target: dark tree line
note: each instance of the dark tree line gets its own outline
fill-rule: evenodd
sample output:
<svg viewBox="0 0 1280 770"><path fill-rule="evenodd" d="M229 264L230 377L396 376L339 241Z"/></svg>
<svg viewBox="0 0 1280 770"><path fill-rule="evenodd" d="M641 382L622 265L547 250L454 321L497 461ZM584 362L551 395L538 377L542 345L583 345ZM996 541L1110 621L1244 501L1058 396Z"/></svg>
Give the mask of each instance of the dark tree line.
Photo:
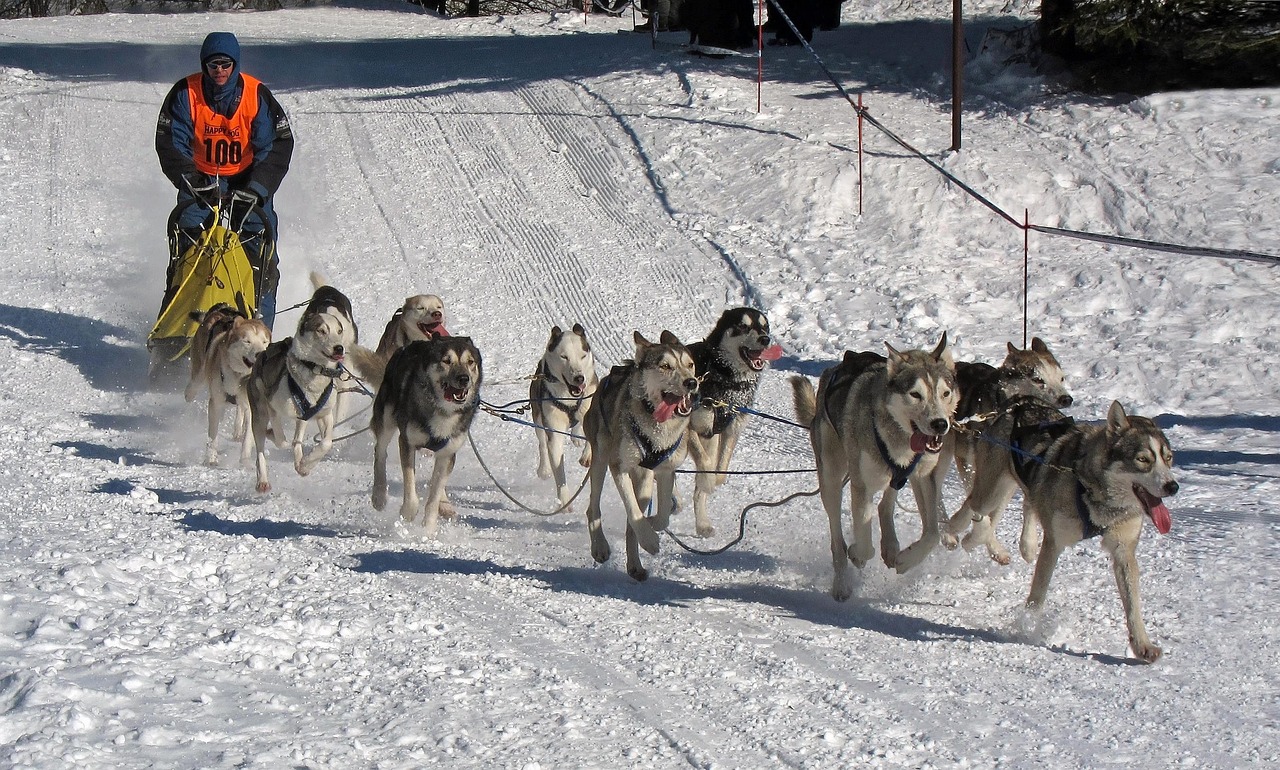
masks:
<svg viewBox="0 0 1280 770"><path fill-rule="evenodd" d="M1106 89L1146 90L1174 87L1241 87L1280 84L1280 0L1041 0L1040 38L1044 50L1064 58L1087 84Z"/></svg>

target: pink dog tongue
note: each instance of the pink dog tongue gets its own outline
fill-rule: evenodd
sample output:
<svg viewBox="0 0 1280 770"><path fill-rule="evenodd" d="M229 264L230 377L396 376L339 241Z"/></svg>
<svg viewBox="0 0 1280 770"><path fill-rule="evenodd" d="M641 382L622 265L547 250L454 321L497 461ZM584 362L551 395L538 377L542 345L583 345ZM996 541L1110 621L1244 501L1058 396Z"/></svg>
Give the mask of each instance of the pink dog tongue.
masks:
<svg viewBox="0 0 1280 770"><path fill-rule="evenodd" d="M1150 516L1157 530L1161 534L1167 534L1171 529L1172 523L1171 518L1171 514L1167 506L1161 502L1157 502L1150 507Z"/></svg>
<svg viewBox="0 0 1280 770"><path fill-rule="evenodd" d="M654 419L659 423L664 422L669 419L675 414L678 404L676 403L669 403L665 401L658 405L654 412Z"/></svg>
<svg viewBox="0 0 1280 770"><path fill-rule="evenodd" d="M778 344L768 346L760 355L759 358L768 361L773 361L777 360L782 356L783 352L782 348Z"/></svg>

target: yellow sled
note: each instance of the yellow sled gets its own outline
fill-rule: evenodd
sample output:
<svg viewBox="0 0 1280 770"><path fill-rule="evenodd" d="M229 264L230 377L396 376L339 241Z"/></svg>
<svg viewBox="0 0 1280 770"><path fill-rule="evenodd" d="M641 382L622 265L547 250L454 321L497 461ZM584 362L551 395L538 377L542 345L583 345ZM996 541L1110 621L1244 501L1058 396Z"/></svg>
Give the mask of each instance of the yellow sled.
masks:
<svg viewBox="0 0 1280 770"><path fill-rule="evenodd" d="M258 205L247 211L236 210L226 201L214 202L207 226L197 231L179 229L177 225L183 212L189 205L203 205L201 201L193 200L175 207L169 218L170 259L166 291L159 316L146 341L151 355L149 378L153 386L177 383L189 368L186 362L192 340L199 325L199 315L220 303L236 308L247 317L253 317L258 308L258 274L254 264L271 264L275 246L275 239L268 220ZM245 222L253 222L255 230L245 229Z"/></svg>

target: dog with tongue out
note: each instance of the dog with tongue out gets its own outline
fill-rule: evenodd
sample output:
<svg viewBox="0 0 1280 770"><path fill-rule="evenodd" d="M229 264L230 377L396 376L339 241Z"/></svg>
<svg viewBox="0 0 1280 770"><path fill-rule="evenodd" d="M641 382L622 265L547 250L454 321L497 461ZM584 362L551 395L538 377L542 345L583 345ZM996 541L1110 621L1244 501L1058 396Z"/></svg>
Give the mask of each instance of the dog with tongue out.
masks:
<svg viewBox="0 0 1280 770"><path fill-rule="evenodd" d="M647 579L647 571L640 562L639 548L655 555L658 549L658 533L666 528L672 513L675 471L688 455L686 432L697 399L699 386L694 361L685 345L671 331L663 331L655 344L638 332L634 332L635 358L614 367L600 383L583 421L583 430L590 449L590 497L586 515L593 559L602 564L612 554L601 523L601 498L606 476L611 475L622 499L626 520L626 572L638 582ZM652 518L644 514L652 500L656 509Z"/></svg>

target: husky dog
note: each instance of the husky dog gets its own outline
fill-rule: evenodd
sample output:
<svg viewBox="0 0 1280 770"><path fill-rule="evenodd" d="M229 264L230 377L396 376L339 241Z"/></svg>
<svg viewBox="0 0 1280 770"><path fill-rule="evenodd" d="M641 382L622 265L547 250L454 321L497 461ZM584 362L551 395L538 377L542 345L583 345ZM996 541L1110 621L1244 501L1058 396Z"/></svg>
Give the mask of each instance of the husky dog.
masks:
<svg viewBox="0 0 1280 770"><path fill-rule="evenodd" d="M403 483L403 497L399 515L411 524L418 515L419 503L416 487L416 452L422 448L434 453L434 465L421 511L426 537L435 537L439 517L452 515L452 510L445 511L445 486L479 405L479 392L483 379L481 354L470 338L449 336L411 342L392 355L378 385L370 423L374 436L374 466L371 502L376 510L383 511L387 502L386 462L388 446L397 432Z"/></svg>
<svg viewBox="0 0 1280 770"><path fill-rule="evenodd" d="M768 319L760 311L746 307L725 310L706 339L688 345L699 379L699 402L690 419L689 452L696 466L694 505L696 531L699 536L707 537L715 533L707 509L708 498L713 490L724 482L737 443L748 418L742 410L753 404L761 372L781 355L781 348L772 342Z"/></svg>
<svg viewBox="0 0 1280 770"><path fill-rule="evenodd" d="M675 471L687 456L686 432L697 394L698 383L694 362L687 349L672 332L663 330L657 343L650 342L638 331L634 332L635 358L613 368L599 386L584 420L584 434L593 454L589 475L591 490L586 514L593 558L599 564L607 560L612 552L602 530L600 501L606 474L611 474L623 502L626 518L626 570L634 580L643 581L649 574L640 562L639 547L653 555L658 549L658 532L666 528L672 513ZM652 499L657 510L652 518L646 518L645 511Z"/></svg>
<svg viewBox="0 0 1280 770"><path fill-rule="evenodd" d="M444 326L444 303L437 295L421 294L407 298L401 308L395 311L387 325L376 349L377 353L387 361L395 351L416 340L427 340L433 337L448 336L448 332Z"/></svg>
<svg viewBox="0 0 1280 770"><path fill-rule="evenodd" d="M1077 542L1100 535L1103 549L1111 555L1113 568L1128 627L1130 646L1138 659L1154 663L1162 651L1150 641L1141 615L1136 550L1144 519L1150 519L1161 535L1171 530L1171 514L1161 499L1176 494L1179 488L1172 471L1173 453L1163 432L1149 418L1128 415L1118 401L1111 404L1105 425L1079 425L1056 409L1033 397L1015 400L996 420L1000 433L1009 437L1009 449L999 449L1008 472L980 474L966 503L978 516L988 516L1007 500L1005 480L1012 477L1024 496L1024 523L1021 546L1024 559L1034 554L1034 531L1037 523L1044 530L1026 606L1042 607L1054 568L1063 550Z"/></svg>
<svg viewBox="0 0 1280 770"><path fill-rule="evenodd" d="M558 326L553 326L546 348L530 386L531 421L540 428L536 431L539 448L538 477L543 479L554 477L558 498L562 506L569 504L571 493L567 485L564 464L565 435L582 423L599 383L592 351L583 326L575 323L567 334ZM590 467L592 458L590 445L586 444L578 462L584 467Z"/></svg>
<svg viewBox="0 0 1280 770"><path fill-rule="evenodd" d="M1034 337L1029 349L1023 350L1008 342L1006 358L999 368L976 362L957 362L957 377L962 398L955 419L964 426L955 432L955 465L970 490L977 474L1006 472L1006 465L997 447L1008 446L1008 437L995 431L994 418L1014 400L1023 397L1036 398L1051 406L1066 408L1074 402L1067 389L1061 365L1039 337ZM1010 494L1003 504L996 506L991 516L975 518L972 509L963 505L944 526L942 541L947 548L954 548L958 543L957 537L972 523L972 529L962 542L967 551L985 545L991 558L999 564L1009 564L1009 552L995 537L995 528L1016 488L1010 476L1003 487ZM984 484L992 484L992 480L984 479ZM1000 423L1001 431L1007 423Z"/></svg>
<svg viewBox="0 0 1280 770"><path fill-rule="evenodd" d="M959 397L952 358L945 333L933 352L914 350L900 352L887 344L888 359L881 363L879 353L847 353L842 363L823 372L816 394L807 377L792 377L795 406L800 422L808 424L817 466L820 495L828 517L834 574L831 594L842 602L852 594L850 560L861 569L874 555L871 530L874 495L883 492L878 509L881 529L881 555L886 564L901 573L919 564L937 543L942 483L951 463L950 442L946 440ZM900 551L893 520L895 493L910 481L922 522L921 539ZM854 541L847 546L840 518L844 481L849 480Z"/></svg>
<svg viewBox="0 0 1280 770"><path fill-rule="evenodd" d="M257 492L264 493L270 491L266 460L266 441L269 436L280 448L285 445L284 429L288 421L294 421L292 443L295 471L302 476L307 476L332 447L332 432L340 406L340 390L338 383L345 373L343 365L346 356L358 343L358 334L348 298L314 272L311 277L315 290L311 300L304 310L294 336L271 344L257 359L249 377L248 390L252 419L252 432L256 450ZM303 448L307 425L314 421L319 429L320 444L304 456Z"/></svg>
<svg viewBox="0 0 1280 770"><path fill-rule="evenodd" d="M271 342L271 331L261 319L251 319L225 303L219 303L205 312L191 312L191 319L201 322L192 342L190 380L184 392L187 402L194 401L202 387L208 391L208 440L205 457L206 464L216 466L218 462L217 437L225 405L229 403L236 406L233 427L233 439L241 443L241 463L248 463L252 449L249 430L250 416L247 386L249 375L255 361Z"/></svg>

